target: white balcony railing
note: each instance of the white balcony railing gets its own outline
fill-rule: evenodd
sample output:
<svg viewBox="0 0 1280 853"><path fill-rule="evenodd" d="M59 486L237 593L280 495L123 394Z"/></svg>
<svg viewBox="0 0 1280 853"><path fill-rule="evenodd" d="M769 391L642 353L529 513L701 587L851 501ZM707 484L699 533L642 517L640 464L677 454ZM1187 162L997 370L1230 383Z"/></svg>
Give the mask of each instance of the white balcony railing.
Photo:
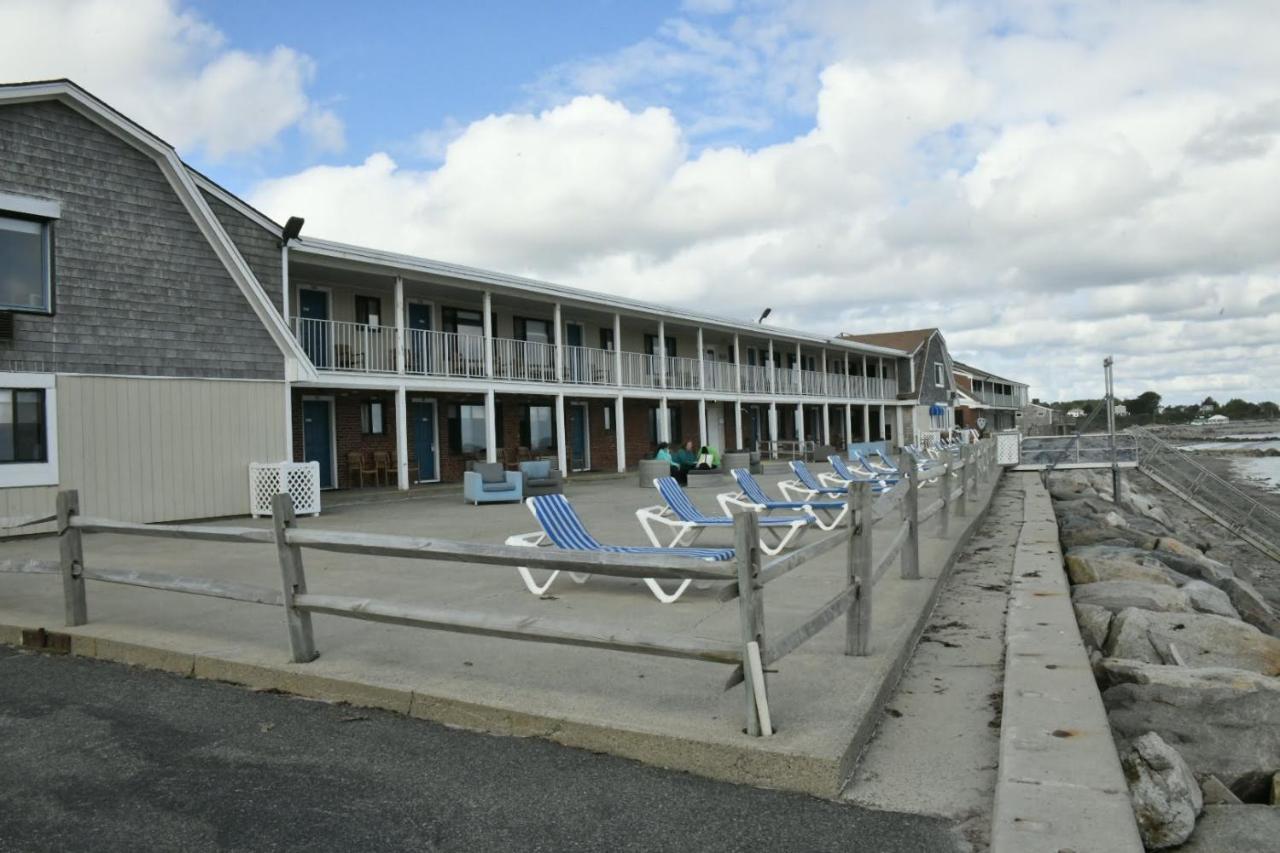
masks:
<svg viewBox="0 0 1280 853"><path fill-rule="evenodd" d="M409 328L406 332L406 351L405 368L407 374L463 378L481 378L485 377L484 340L481 336Z"/></svg>
<svg viewBox="0 0 1280 853"><path fill-rule="evenodd" d="M769 368L761 365L742 365L742 389L743 393L766 394L770 392Z"/></svg>
<svg viewBox="0 0 1280 853"><path fill-rule="evenodd" d="M650 388L658 388L661 384L659 378L659 360L657 356L631 352L622 352L622 384L629 387Z"/></svg>
<svg viewBox="0 0 1280 853"><path fill-rule="evenodd" d="M394 328L350 322L294 317L294 329L297 340L317 369L347 372L380 373L394 373L397 369L395 354L396 333Z"/></svg>
<svg viewBox="0 0 1280 853"><path fill-rule="evenodd" d="M700 378L700 367L698 359L683 357L672 356L667 358L667 387L674 390L699 390L701 385Z"/></svg>
<svg viewBox="0 0 1280 853"><path fill-rule="evenodd" d="M599 385L617 385L617 375L615 353L607 350L576 346L566 346L565 351L565 367L564 382L572 384Z"/></svg>
<svg viewBox="0 0 1280 853"><path fill-rule="evenodd" d="M714 391L726 391L731 392L736 390L736 367L733 363L718 361L705 361L703 367L706 389Z"/></svg>
<svg viewBox="0 0 1280 853"><path fill-rule="evenodd" d="M494 354L494 378L530 382L553 382L557 380L556 369L555 346L548 343L502 338L493 338Z"/></svg>

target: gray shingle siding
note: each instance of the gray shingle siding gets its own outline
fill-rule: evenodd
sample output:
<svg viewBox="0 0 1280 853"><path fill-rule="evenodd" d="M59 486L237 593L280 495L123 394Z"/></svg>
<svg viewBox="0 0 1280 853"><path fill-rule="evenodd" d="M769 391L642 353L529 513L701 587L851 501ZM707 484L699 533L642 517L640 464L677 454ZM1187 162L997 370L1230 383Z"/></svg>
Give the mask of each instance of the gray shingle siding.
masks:
<svg viewBox="0 0 1280 853"><path fill-rule="evenodd" d="M54 229L54 316L16 313L14 341L0 344L0 369L167 376L282 379L282 354L152 158L60 103L39 102L0 106L0 191L59 200L63 209ZM279 292L278 254L274 289Z"/></svg>
<svg viewBox="0 0 1280 853"><path fill-rule="evenodd" d="M277 312L282 311L282 258L279 246L279 238L211 194L202 190L203 196L266 292Z"/></svg>
<svg viewBox="0 0 1280 853"><path fill-rule="evenodd" d="M945 344L940 334L935 334L930 337L928 344L922 351L924 360L921 389L919 403L927 405L936 402L949 403L950 399L949 385L951 377L950 371L946 369L947 361L945 355ZM947 387L938 387L935 380L935 363L942 363L944 367L944 381L948 382Z"/></svg>

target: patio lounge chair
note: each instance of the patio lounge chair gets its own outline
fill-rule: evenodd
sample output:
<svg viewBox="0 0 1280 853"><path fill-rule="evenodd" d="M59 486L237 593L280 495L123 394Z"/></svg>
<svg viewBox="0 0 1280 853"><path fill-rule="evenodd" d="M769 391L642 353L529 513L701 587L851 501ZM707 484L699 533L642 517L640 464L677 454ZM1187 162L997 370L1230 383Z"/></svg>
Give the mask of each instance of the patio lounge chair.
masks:
<svg viewBox="0 0 1280 853"><path fill-rule="evenodd" d="M768 496L747 469L733 469L732 474L741 492L719 494L717 499L726 515L732 515L732 507L752 508L765 513L780 510L800 510L811 517L821 530L828 531L834 529L845 517L848 512L847 501L778 501Z"/></svg>
<svg viewBox="0 0 1280 853"><path fill-rule="evenodd" d="M779 487L785 497L790 500L835 500L847 497L849 483L856 480L837 480L833 479L829 482L822 481L809 470L806 463L800 460L793 460L789 464L797 480L779 482ZM889 486L879 479L865 479L873 484L873 491L879 493L887 490Z"/></svg>
<svg viewBox="0 0 1280 853"><path fill-rule="evenodd" d="M733 517L706 515L695 506L675 479L668 476L653 479L653 483L666 504L642 508L636 511L636 516L649 539L656 546L662 546L653 525L660 524L676 530L675 537L668 543L667 548L691 546L704 531L710 528L733 528ZM759 523L762 533L767 531L776 544L768 545L762 535L759 543L762 550L770 556L777 554L813 522L813 517L808 515L785 517L761 517Z"/></svg>
<svg viewBox="0 0 1280 853"><path fill-rule="evenodd" d="M840 484L847 488L849 483L858 482L865 482L882 485L886 488L898 482L899 477L876 473L865 465L854 461L847 461L838 455L828 456L828 461L832 468L832 473L820 475L822 482L832 485Z"/></svg>
<svg viewBox="0 0 1280 853"><path fill-rule="evenodd" d="M715 562L731 561L735 555L734 548L667 548L647 546L602 545L589 533L565 496L560 493L527 498L526 504L542 528L541 532L509 536L505 544L523 546L539 546L549 542L560 549L622 554L676 556ZM691 583L691 579L683 579L673 593L667 593L654 578L643 578L644 582L662 603L672 603L680 597ZM560 570L554 570L542 585L538 585L527 568L522 566L516 568L529 591L536 595L544 594L558 575ZM570 571L571 579L583 584L590 576Z"/></svg>

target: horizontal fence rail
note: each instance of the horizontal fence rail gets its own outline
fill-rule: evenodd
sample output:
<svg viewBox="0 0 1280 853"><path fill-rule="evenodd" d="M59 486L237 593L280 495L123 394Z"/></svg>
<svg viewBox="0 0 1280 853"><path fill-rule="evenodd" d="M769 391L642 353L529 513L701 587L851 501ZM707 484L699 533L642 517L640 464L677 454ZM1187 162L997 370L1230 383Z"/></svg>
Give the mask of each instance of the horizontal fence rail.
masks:
<svg viewBox="0 0 1280 853"><path fill-rule="evenodd" d="M734 516L735 557L732 562L716 563L670 555L630 555L460 542L434 538L297 528L291 497L284 493L273 500L272 528L135 523L80 515L77 492L59 492L56 515L6 519L4 529L56 521L60 560L0 559L0 573L61 575L67 626L88 623L86 580L283 608L293 661L304 664L317 656L311 617L314 613L416 628L706 661L732 667L725 689L743 683L749 735L771 734L765 667L776 663L843 616L846 620L845 655L869 654L873 590L894 560L900 561L903 580L919 579L919 526L938 514L940 534L946 535L949 512L960 514L979 483L995 470L992 441L965 447L942 464L959 475L956 486L943 476L939 499L922 511L917 495L923 476L905 453L897 465L904 474L899 485L876 498L869 483L854 483L849 487L846 526L803 547L764 563L758 515L747 511ZM309 550L511 568L524 567L626 578L694 579L721 583L720 601L739 600L740 641L671 635L623 627L574 623L557 618L456 609L442 604L393 602L372 597L318 593L308 590L303 551ZM274 546L280 579L279 588L136 569L85 566L82 535L93 533ZM764 593L767 585L827 554L845 549L844 584L833 596L776 640L766 637ZM873 562L873 525L887 518L896 518L887 546Z"/></svg>

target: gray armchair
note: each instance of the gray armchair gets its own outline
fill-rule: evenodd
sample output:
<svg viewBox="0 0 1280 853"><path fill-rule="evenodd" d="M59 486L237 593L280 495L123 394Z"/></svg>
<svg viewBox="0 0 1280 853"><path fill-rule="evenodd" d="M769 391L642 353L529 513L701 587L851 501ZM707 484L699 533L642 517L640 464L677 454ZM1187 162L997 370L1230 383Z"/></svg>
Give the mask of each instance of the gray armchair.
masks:
<svg viewBox="0 0 1280 853"><path fill-rule="evenodd" d="M518 467L524 481L524 495L533 496L563 493L563 480L561 472L548 460L534 460L520 462Z"/></svg>
<svg viewBox="0 0 1280 853"><path fill-rule="evenodd" d="M471 502L475 504L514 501L518 502L523 500L522 482L522 473L505 471L500 463L474 463L473 470L464 472L464 502Z"/></svg>

